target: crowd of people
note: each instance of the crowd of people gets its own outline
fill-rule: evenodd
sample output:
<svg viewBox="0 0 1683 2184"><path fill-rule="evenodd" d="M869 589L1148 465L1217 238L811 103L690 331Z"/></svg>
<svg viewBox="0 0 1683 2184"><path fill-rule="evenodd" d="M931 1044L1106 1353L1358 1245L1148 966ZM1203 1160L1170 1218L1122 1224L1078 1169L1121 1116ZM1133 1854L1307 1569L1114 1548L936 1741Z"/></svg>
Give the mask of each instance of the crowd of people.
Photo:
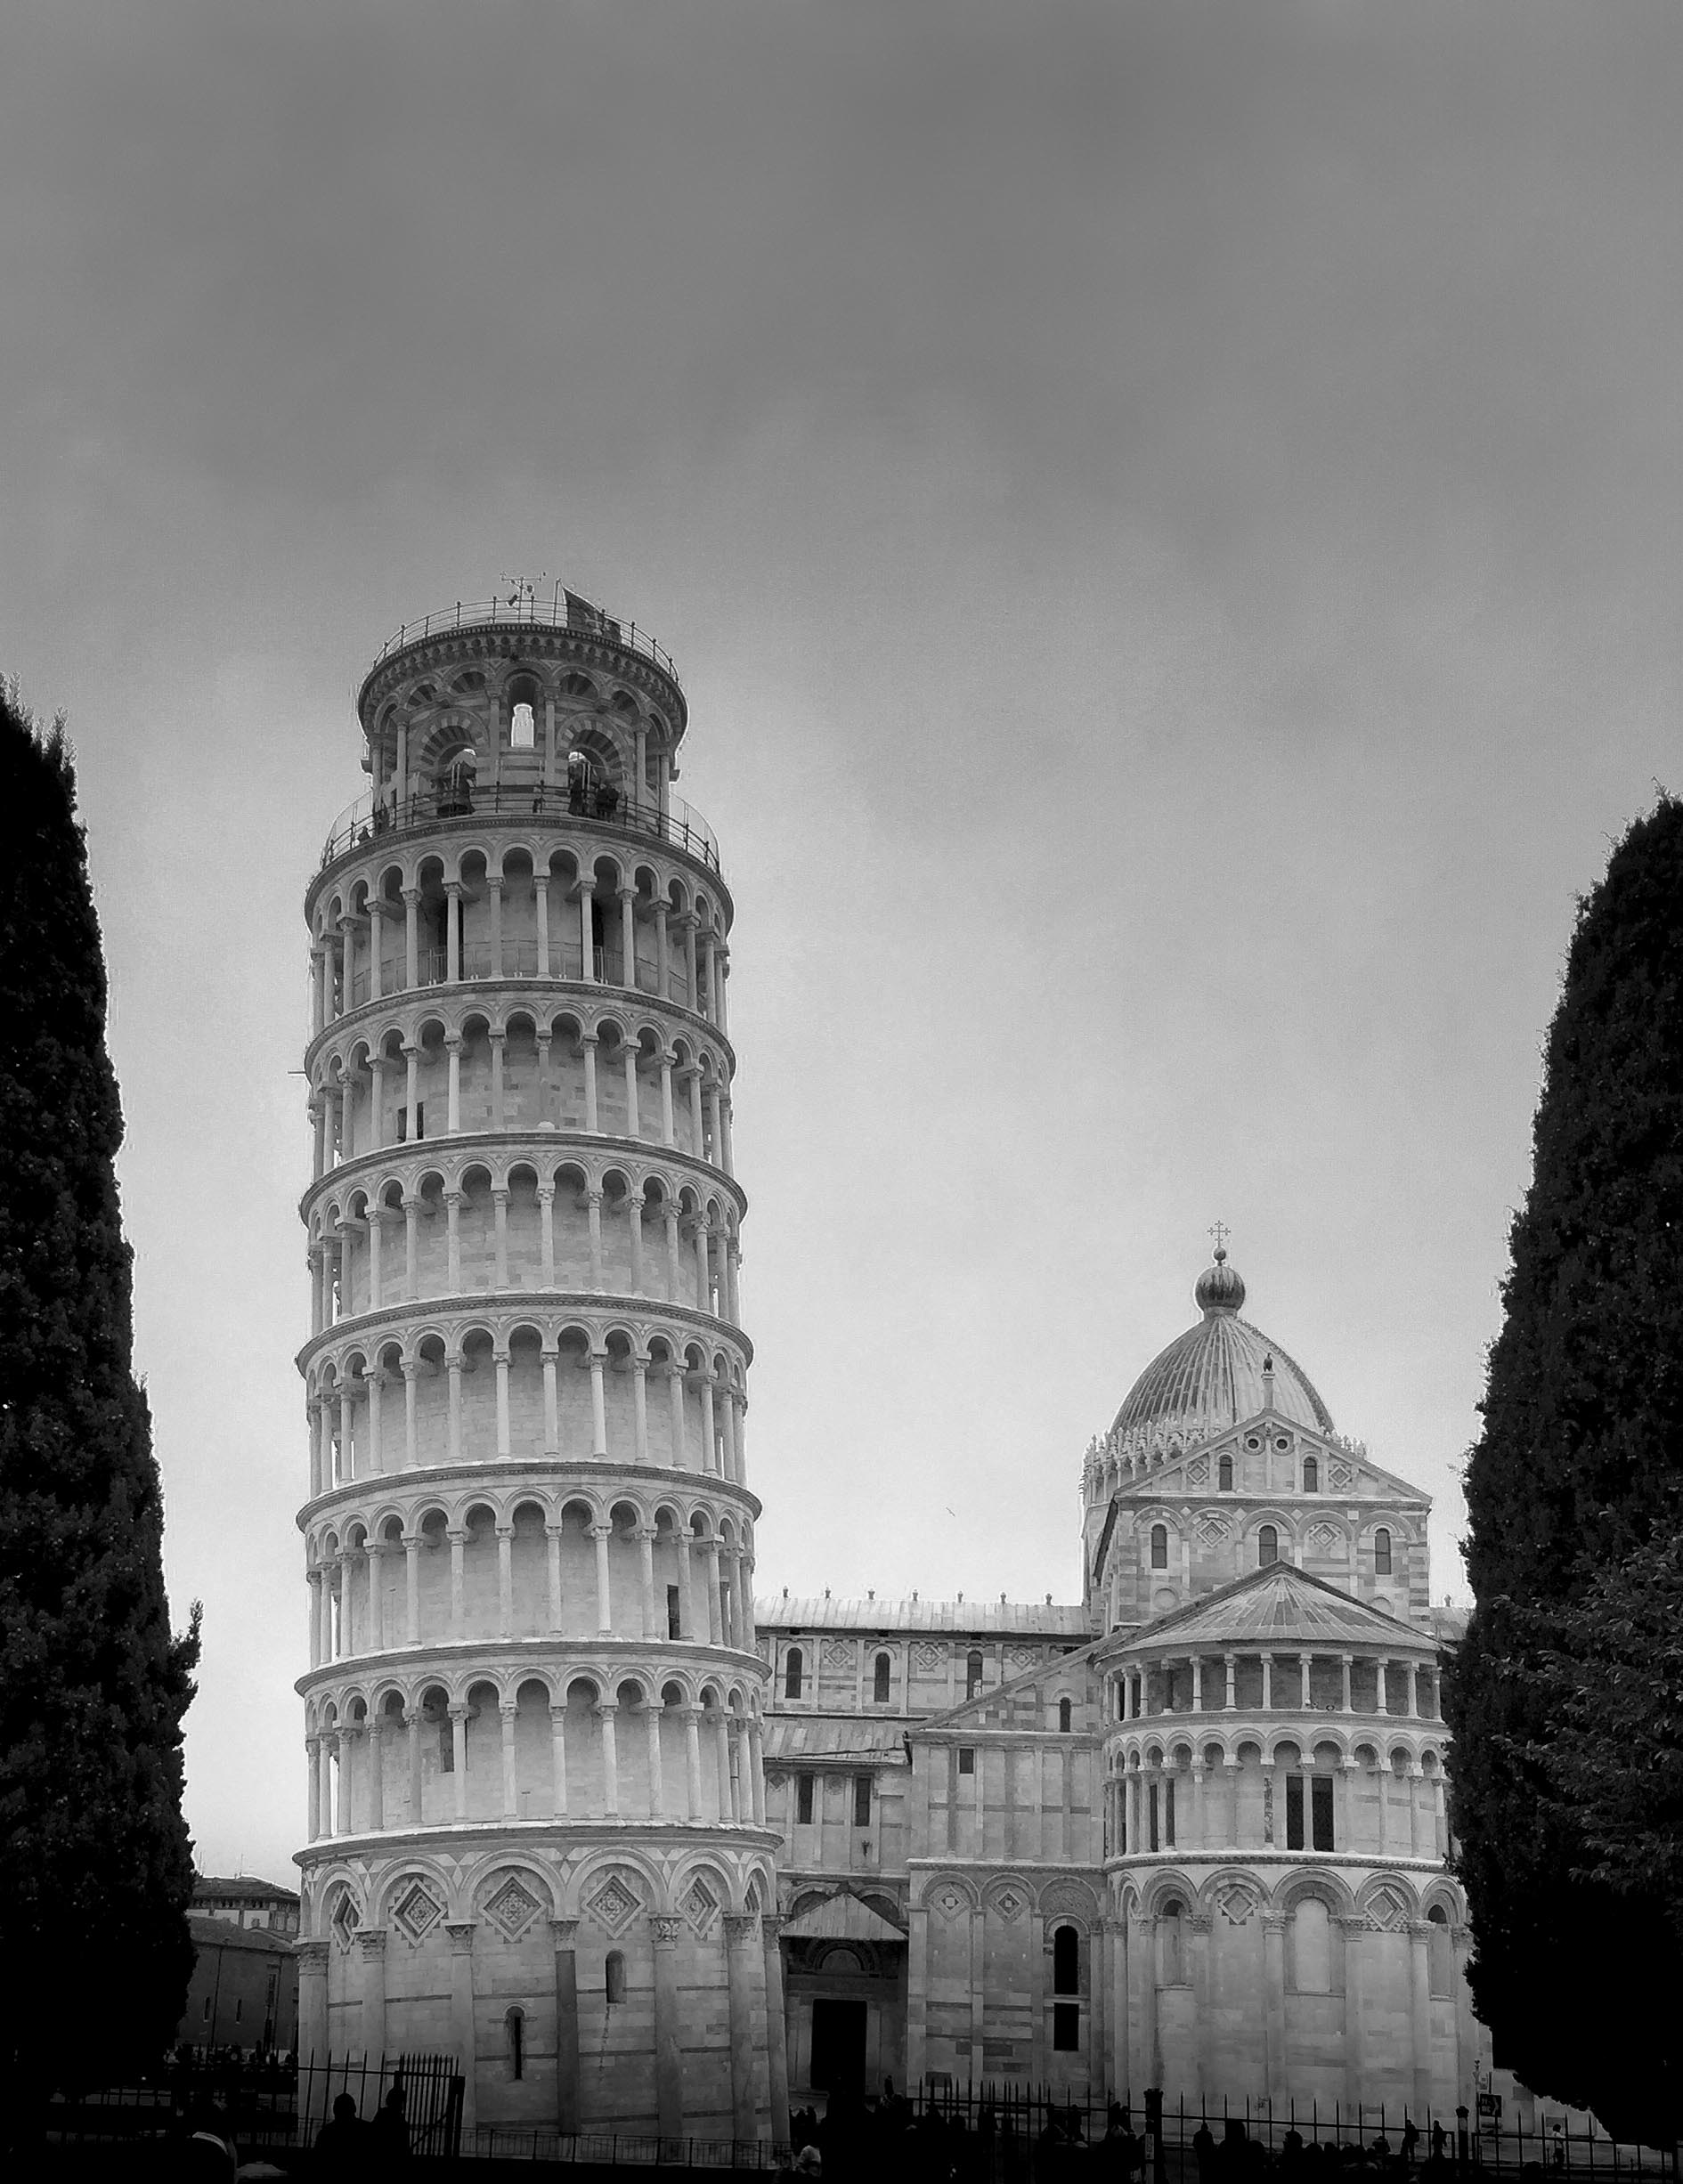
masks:
<svg viewBox="0 0 1683 2184"><path fill-rule="evenodd" d="M961 2184L1071 2184L1079 2177L1129 2184L1152 2184L1147 2170L1150 2143L1127 2106L1112 2102L1097 2131L1079 2108L1047 2106L1032 2131L1009 2109L926 2104L921 2110L890 2086L880 2099L842 2091L831 2094L822 2120L811 2107L799 2110L791 2118L791 2156L785 2179L824 2178L831 2184L886 2184L934 2179ZM1229 2119L1218 2139L1206 2120L1183 2147L1176 2136L1164 2147L1164 2174L1183 2184L1250 2184L1274 2177L1283 2184L1341 2184L1346 2177L1416 2175L1425 2184L1450 2184L1453 2148L1442 2125L1435 2123L1423 2160L1419 2130L1407 2120L1394 2149L1386 2137L1354 2144L1318 2143L1290 2128L1274 2146L1237 2119Z"/></svg>

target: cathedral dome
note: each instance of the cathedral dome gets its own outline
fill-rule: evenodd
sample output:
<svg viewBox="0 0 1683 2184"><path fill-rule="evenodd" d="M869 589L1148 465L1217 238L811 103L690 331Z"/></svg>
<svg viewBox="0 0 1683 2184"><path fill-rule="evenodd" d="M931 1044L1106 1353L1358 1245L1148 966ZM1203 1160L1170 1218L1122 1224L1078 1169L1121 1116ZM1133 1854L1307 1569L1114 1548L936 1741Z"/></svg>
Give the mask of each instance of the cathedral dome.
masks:
<svg viewBox="0 0 1683 2184"><path fill-rule="evenodd" d="M1193 1295L1203 1314L1202 1321L1170 1343L1141 1375L1118 1412L1111 1432L1121 1435L1139 1431L1193 1444L1262 1411L1264 1403L1264 1367L1272 1366L1273 1409L1286 1420L1328 1433L1334 1430L1329 1414L1312 1383L1280 1345L1238 1315L1246 1297L1245 1284L1218 1247L1214 1262L1198 1279Z"/></svg>

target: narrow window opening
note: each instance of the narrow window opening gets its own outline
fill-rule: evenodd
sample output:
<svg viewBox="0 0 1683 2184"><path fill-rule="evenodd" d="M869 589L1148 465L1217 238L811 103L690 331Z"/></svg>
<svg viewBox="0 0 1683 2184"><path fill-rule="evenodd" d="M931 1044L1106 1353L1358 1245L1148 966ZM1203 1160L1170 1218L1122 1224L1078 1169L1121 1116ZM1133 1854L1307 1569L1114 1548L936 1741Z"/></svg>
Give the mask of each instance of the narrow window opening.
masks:
<svg viewBox="0 0 1683 2184"><path fill-rule="evenodd" d="M1076 2003L1053 2003L1053 2048L1056 2052L1076 2052L1079 2050L1079 2005Z"/></svg>
<svg viewBox="0 0 1683 2184"><path fill-rule="evenodd" d="M1159 1850L1159 1785L1154 1782L1148 1785L1148 1847L1152 1853Z"/></svg>
<svg viewBox="0 0 1683 2184"><path fill-rule="evenodd" d="M1376 1575L1389 1576L1393 1570L1392 1538L1388 1528L1380 1527L1374 1533L1374 1567Z"/></svg>
<svg viewBox="0 0 1683 2184"><path fill-rule="evenodd" d="M529 750L535 748L535 724L533 708L529 702L522 702L514 706L511 716L509 743L512 749Z"/></svg>
<svg viewBox="0 0 1683 2184"><path fill-rule="evenodd" d="M874 1701L879 1704L885 1704L890 1701L891 1666L890 1657L886 1652L879 1652L875 1658L874 1670Z"/></svg>
<svg viewBox="0 0 1683 2184"><path fill-rule="evenodd" d="M1150 1537L1150 1567L1155 1570L1167 1570L1168 1563L1167 1533L1166 1525L1159 1523L1152 1526Z"/></svg>
<svg viewBox="0 0 1683 2184"><path fill-rule="evenodd" d="M1267 1566L1276 1563L1279 1559L1278 1533L1275 1526L1269 1524L1261 1527L1258 1535L1257 1562L1259 1566Z"/></svg>
<svg viewBox="0 0 1683 2184"><path fill-rule="evenodd" d="M853 1779L853 1823L856 1828L867 1828L871 1825L872 1777L868 1774L858 1774Z"/></svg>
<svg viewBox="0 0 1683 2184"><path fill-rule="evenodd" d="M1286 1778L1287 1831L1287 1849L1302 1850L1305 1847L1304 1784L1302 1775L1293 1774Z"/></svg>
<svg viewBox="0 0 1683 2184"><path fill-rule="evenodd" d="M1071 1701L1066 1696L1059 1701L1059 1733L1067 1733L1071 1730L1072 1711Z"/></svg>
<svg viewBox="0 0 1683 2184"><path fill-rule="evenodd" d="M440 1768L442 1773L450 1774L454 1773L454 1741L451 1724L447 1718L439 1723L439 1738Z"/></svg>
<svg viewBox="0 0 1683 2184"><path fill-rule="evenodd" d="M235 2023L242 2021L243 2009L243 1998L237 1997L235 2002L234 2016Z"/></svg>
<svg viewBox="0 0 1683 2184"><path fill-rule="evenodd" d="M975 1748L958 1748L958 1774L962 1776L972 1776L975 1773Z"/></svg>
<svg viewBox="0 0 1683 2184"><path fill-rule="evenodd" d="M785 1694L786 1698L798 1699L802 1695L803 1660L801 1649L795 1647L790 1649L785 1657Z"/></svg>
<svg viewBox="0 0 1683 2184"><path fill-rule="evenodd" d="M1062 1925L1055 1930L1053 1936L1053 1991L1055 1995L1075 1995L1079 1993L1079 1936L1076 1928Z"/></svg>
<svg viewBox="0 0 1683 2184"><path fill-rule="evenodd" d="M966 1700L973 1699L980 1694L982 1686L983 1670L983 1657L980 1651L972 1651L967 1655L966 1672Z"/></svg>
<svg viewBox="0 0 1683 2184"><path fill-rule="evenodd" d="M625 1964L622 1953L617 1950L607 1953L605 1962L605 1985L606 2003L610 2006L622 2003L625 1999Z"/></svg>
<svg viewBox="0 0 1683 2184"><path fill-rule="evenodd" d="M1303 1465L1303 1490L1305 1494L1318 1493L1318 1459L1313 1456L1305 1456Z"/></svg>
<svg viewBox="0 0 1683 2184"><path fill-rule="evenodd" d="M669 1640L678 1640L681 1636L680 1597L679 1586L668 1585L666 1588L666 1603L667 1633Z"/></svg>
<svg viewBox="0 0 1683 2184"><path fill-rule="evenodd" d="M1316 1851L1331 1851L1334 1847L1334 1784L1330 1776L1312 1777L1312 1845Z"/></svg>
<svg viewBox="0 0 1683 2184"><path fill-rule="evenodd" d="M506 2015L508 2057L512 2079L519 2080L524 2076L524 2050L523 2010L517 2007L509 2009Z"/></svg>
<svg viewBox="0 0 1683 2184"><path fill-rule="evenodd" d="M803 1773L797 1776L797 1823L804 1825L812 1823L814 1815L814 1787L815 1778L810 1773Z"/></svg>
<svg viewBox="0 0 1683 2184"><path fill-rule="evenodd" d="M1172 1778L1165 1782L1164 1791L1165 1847L1170 1848L1175 1847L1175 1784Z"/></svg>
<svg viewBox="0 0 1683 2184"><path fill-rule="evenodd" d="M1233 1488L1233 1460L1231 1453L1223 1453L1218 1459L1218 1490L1224 1492L1232 1491Z"/></svg>

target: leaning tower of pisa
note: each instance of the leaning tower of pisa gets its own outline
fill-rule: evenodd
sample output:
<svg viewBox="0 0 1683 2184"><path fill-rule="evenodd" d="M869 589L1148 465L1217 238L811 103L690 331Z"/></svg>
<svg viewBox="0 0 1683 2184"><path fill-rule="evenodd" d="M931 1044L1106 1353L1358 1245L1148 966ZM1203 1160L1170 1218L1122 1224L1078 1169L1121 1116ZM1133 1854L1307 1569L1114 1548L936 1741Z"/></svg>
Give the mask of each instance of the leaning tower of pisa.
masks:
<svg viewBox="0 0 1683 2184"><path fill-rule="evenodd" d="M731 906L711 831L673 792L687 707L669 656L642 632L563 592L540 599L526 589L405 626L383 648L357 695L370 790L336 823L308 892L313 1178L305 1196L313 1329L300 1357L310 1425L310 1495L300 1514L310 1592L311 1670L302 1681L310 1782L301 1975L302 2045L319 2053L453 2050L466 2076L467 2123L744 2138L785 2133L787 2103L773 1858L761 1777L762 1675L752 1624L753 1524L744 1434L748 1344L738 1311L742 1192L733 1175L728 981Z"/></svg>

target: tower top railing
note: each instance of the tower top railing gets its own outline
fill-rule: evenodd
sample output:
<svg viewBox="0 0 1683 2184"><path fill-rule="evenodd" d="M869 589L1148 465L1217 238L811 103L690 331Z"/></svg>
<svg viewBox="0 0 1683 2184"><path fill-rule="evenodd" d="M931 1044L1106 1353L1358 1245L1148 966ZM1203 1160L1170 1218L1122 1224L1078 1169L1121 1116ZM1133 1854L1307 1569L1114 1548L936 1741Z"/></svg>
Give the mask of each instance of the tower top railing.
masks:
<svg viewBox="0 0 1683 2184"><path fill-rule="evenodd" d="M460 629L494 626L557 629L614 643L650 662L681 689L674 662L666 649L632 621L622 620L558 587L547 603L528 589L485 602L460 602L401 626L384 642L364 677L364 684L393 655L411 643Z"/></svg>
<svg viewBox="0 0 1683 2184"><path fill-rule="evenodd" d="M663 808L652 801L630 801L598 789L582 797L563 785L505 781L482 786L444 783L398 800L387 791L367 791L337 816L323 847L319 869L323 871L345 854L394 837L431 831L487 816L508 822L576 820L596 831L628 833L663 841L699 860L717 875L721 871L714 832L700 814L682 799L670 793Z"/></svg>

